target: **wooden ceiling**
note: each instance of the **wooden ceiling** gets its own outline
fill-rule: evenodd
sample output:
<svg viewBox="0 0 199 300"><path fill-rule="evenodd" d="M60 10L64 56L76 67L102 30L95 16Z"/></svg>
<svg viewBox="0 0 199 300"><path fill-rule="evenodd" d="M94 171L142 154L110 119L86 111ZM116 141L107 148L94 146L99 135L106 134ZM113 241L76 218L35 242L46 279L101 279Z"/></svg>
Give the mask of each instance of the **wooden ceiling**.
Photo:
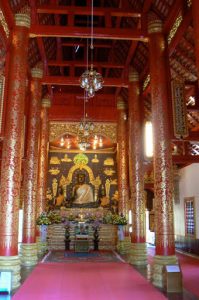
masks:
<svg viewBox="0 0 199 300"><path fill-rule="evenodd" d="M163 22L164 34L168 41L168 59L171 79L183 79L185 83L186 100L188 112L188 118L190 134L186 141L172 141L174 143L189 144L185 148L190 150L186 157L181 160L191 162L193 157L196 162L197 155L190 146L192 141L199 141L199 119L198 80L195 60L194 37L192 21L191 0L94 0L94 44L93 63L96 70L101 73L104 79L104 87L96 93L95 97L90 99L86 108L88 116L92 121L115 122L117 117L116 102L116 97L120 95L128 102L128 71L131 64L140 74L140 85L143 90L143 120L151 120L151 112L150 79L144 90L149 73L149 58L147 24L147 15L156 14ZM9 28L13 27L13 15L18 12L28 11L29 6L31 14L31 21L29 51L29 70L42 60L44 68L43 89L43 95L48 93L52 99L52 106L50 110L50 119L58 121L79 121L83 116L83 102L84 98L83 91L79 85L79 77L85 71L87 64L91 62L89 49L91 32L91 0L8 0L0 4ZM0 41L0 68L2 69L5 63L5 54L7 46ZM0 33L2 41L5 40L5 33L0 25ZM191 103L190 99L194 99L195 104ZM180 160L178 156L178 164Z"/></svg>

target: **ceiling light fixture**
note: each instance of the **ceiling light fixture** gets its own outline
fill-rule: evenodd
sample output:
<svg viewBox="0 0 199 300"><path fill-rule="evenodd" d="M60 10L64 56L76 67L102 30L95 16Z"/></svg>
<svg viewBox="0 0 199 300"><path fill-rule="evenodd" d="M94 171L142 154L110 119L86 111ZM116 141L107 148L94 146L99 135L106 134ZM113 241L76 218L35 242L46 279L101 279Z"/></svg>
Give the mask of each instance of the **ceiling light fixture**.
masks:
<svg viewBox="0 0 199 300"><path fill-rule="evenodd" d="M90 41L91 59L91 66L89 71L88 66L88 42L87 45L87 70L81 75L80 80L80 86L85 89L85 90L88 94L88 97L92 97L94 96L96 91L97 91L103 87L103 79L102 75L95 70L93 68L93 53L94 49L93 36L93 0L91 2L91 37Z"/></svg>
<svg viewBox="0 0 199 300"><path fill-rule="evenodd" d="M78 145L80 150L82 151L86 151L86 150L90 145L89 141L88 140L89 136L93 133L94 128L94 124L88 120L87 119L86 106L86 102L88 102L87 96L87 92L85 90L84 95L84 107L83 120L80 122L78 130Z"/></svg>

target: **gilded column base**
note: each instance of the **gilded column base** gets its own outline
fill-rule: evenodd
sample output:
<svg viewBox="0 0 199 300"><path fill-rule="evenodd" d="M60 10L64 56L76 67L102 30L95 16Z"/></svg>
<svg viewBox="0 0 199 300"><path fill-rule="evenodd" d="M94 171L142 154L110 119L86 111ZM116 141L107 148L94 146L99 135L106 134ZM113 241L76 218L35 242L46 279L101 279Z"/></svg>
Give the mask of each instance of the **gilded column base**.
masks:
<svg viewBox="0 0 199 300"><path fill-rule="evenodd" d="M22 245L21 243L20 256L21 263L23 266L27 266L27 267L36 265L38 261L37 252L37 243L33 243L29 244L23 243Z"/></svg>
<svg viewBox="0 0 199 300"><path fill-rule="evenodd" d="M131 249L129 253L128 259L127 259L130 264L139 266L143 266L147 265L147 247L146 243L132 243L131 245Z"/></svg>
<svg viewBox="0 0 199 300"><path fill-rule="evenodd" d="M37 252L38 256L43 256L47 251L48 253L48 249L47 242L42 242L40 237L37 237L36 242L37 240Z"/></svg>
<svg viewBox="0 0 199 300"><path fill-rule="evenodd" d="M118 241L116 248L118 252L122 255L126 255L129 254L129 253L131 249L131 238L129 237L125 237L124 240Z"/></svg>
<svg viewBox="0 0 199 300"><path fill-rule="evenodd" d="M163 288L164 286L164 267L167 265L178 265L178 261L176 256L175 255L171 256L163 256L155 255L153 261L153 269L152 280L154 285L158 287Z"/></svg>
<svg viewBox="0 0 199 300"><path fill-rule="evenodd" d="M20 273L20 268L21 270L20 264L20 260L18 256L0 256L0 270L3 271L12 271L12 276L11 289L13 290L17 289L20 285L21 276Z"/></svg>

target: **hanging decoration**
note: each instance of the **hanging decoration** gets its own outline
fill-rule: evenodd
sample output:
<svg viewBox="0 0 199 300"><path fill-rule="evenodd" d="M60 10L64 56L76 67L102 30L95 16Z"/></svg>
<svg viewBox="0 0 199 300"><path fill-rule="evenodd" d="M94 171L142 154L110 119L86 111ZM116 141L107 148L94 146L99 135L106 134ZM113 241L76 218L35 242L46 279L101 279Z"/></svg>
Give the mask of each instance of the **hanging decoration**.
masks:
<svg viewBox="0 0 199 300"><path fill-rule="evenodd" d="M80 80L80 85L87 93L88 97L92 97L94 96L96 91L97 91L103 87L103 79L102 75L95 70L93 68L93 53L94 49L93 36L93 0L91 2L91 36L90 40L91 60L91 66L89 71L88 64L88 42L87 45L87 70L81 75Z"/></svg>

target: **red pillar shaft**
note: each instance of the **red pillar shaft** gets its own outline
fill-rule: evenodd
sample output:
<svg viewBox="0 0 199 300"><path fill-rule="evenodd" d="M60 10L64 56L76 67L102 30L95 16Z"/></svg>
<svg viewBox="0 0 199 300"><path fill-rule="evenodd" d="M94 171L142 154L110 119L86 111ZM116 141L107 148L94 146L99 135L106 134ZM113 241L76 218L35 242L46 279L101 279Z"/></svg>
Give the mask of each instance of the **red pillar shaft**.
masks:
<svg viewBox="0 0 199 300"><path fill-rule="evenodd" d="M161 21L157 20L149 23L149 30L150 44L149 43L150 56L151 92L152 100L152 117L154 137L154 177L155 199L155 215L156 245L156 255L175 255L174 233L173 218L173 191L172 168L172 162L170 142L168 108L168 86L166 68L167 61L166 60L166 44L164 36L162 32L162 26Z"/></svg>
<svg viewBox="0 0 199 300"><path fill-rule="evenodd" d="M49 131L48 110L50 106L50 100L48 99L42 99L41 124L40 138L39 157L38 175L37 194L37 217L43 212L45 211L46 207L46 196L47 178L48 158L48 149Z"/></svg>
<svg viewBox="0 0 199 300"><path fill-rule="evenodd" d="M127 144L127 120L125 103L123 101L119 96L118 98L117 106L118 110L118 124L117 130L118 152L118 185L119 201L118 206L119 213L128 218L129 202L129 197L128 176L128 165Z"/></svg>
<svg viewBox="0 0 199 300"><path fill-rule="evenodd" d="M135 71L131 70L129 76L129 159L130 181L131 200L132 212L132 224L133 228L132 237L132 243L145 243L145 213L144 190L144 177L142 147L142 130L141 126L140 105L140 91L138 74Z"/></svg>
<svg viewBox="0 0 199 300"><path fill-rule="evenodd" d="M192 9L193 21L194 35L195 51L196 61L197 67L198 77L199 79L199 1L197 0L192 0Z"/></svg>
<svg viewBox="0 0 199 300"><path fill-rule="evenodd" d="M1 172L1 187L0 191L1 195L0 204L0 256L14 256L18 254L18 218L19 200L21 176L22 143L22 134L24 115L24 103L26 87L28 44L30 20L27 15L16 14L16 25L13 30L10 51L10 61L8 81L8 98L6 112L5 137L4 137ZM21 16L25 17L19 23Z"/></svg>
<svg viewBox="0 0 199 300"><path fill-rule="evenodd" d="M30 106L28 127L27 144L27 155L25 163L24 172L24 213L23 236L23 243L35 243L36 241L35 223L36 215L36 201L38 165L38 150L39 128L40 119L41 103L41 85L42 71L37 68L33 68L31 74L32 72L32 78L30 87L31 91L30 96Z"/></svg>

